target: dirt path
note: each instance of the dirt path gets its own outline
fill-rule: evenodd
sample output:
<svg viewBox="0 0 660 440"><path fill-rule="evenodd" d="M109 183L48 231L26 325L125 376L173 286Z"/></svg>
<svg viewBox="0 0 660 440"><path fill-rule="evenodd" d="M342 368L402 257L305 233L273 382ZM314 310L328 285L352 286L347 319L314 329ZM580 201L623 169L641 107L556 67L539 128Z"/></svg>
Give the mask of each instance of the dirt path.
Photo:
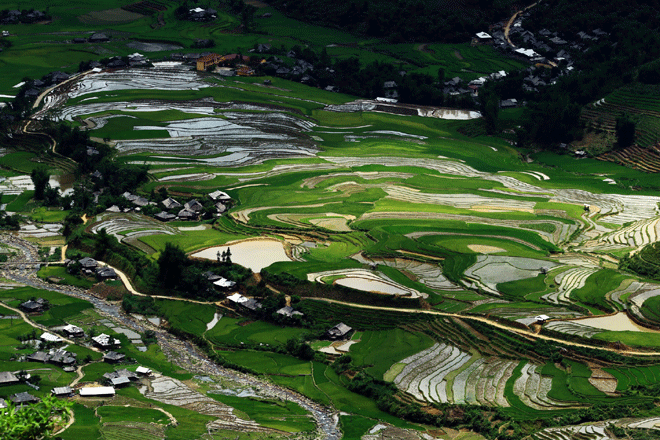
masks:
<svg viewBox="0 0 660 440"><path fill-rule="evenodd" d="M507 23L504 28L504 34L505 38L509 44L513 47L518 47L512 43L509 36L511 26L515 20L519 15L537 5L537 3L533 4L528 6L522 10L521 10L517 12L511 17Z"/></svg>
<svg viewBox="0 0 660 440"><path fill-rule="evenodd" d="M533 339L540 339L574 347L591 349L611 352L620 354L638 356L660 356L660 352L656 351L621 350L608 347L587 344L574 342L536 333L532 330L525 330L517 327L509 326L493 320L483 317L457 314L437 311L433 310L411 309L373 306L357 304L323 298L308 298L313 300L329 302L359 308L375 310L391 311L405 313L419 313L456 318L481 322L497 328L521 335Z"/></svg>
<svg viewBox="0 0 660 440"><path fill-rule="evenodd" d="M84 376L83 371L82 373L82 368L90 364L86 364L84 365L79 365L76 370L77 377L73 380L69 386L72 388L80 382L80 381Z"/></svg>

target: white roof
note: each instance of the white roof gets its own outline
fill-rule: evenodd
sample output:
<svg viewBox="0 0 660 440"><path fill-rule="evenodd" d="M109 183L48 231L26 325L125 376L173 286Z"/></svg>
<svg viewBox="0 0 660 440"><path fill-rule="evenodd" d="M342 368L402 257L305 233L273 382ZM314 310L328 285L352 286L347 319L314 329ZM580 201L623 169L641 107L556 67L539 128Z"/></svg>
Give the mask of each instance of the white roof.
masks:
<svg viewBox="0 0 660 440"><path fill-rule="evenodd" d="M115 345L120 344L120 340L113 338L106 334L103 333L91 339L101 345Z"/></svg>
<svg viewBox="0 0 660 440"><path fill-rule="evenodd" d="M81 332L82 330L81 328L71 324L68 325L64 327L63 328L64 331L73 332Z"/></svg>
<svg viewBox="0 0 660 440"><path fill-rule="evenodd" d="M102 69L98 67L95 68L94 69L93 67L92 72L97 73L102 72Z"/></svg>
<svg viewBox="0 0 660 440"><path fill-rule="evenodd" d="M476 34L478 38L487 39L488 39L492 38L492 36L485 32L480 32Z"/></svg>
<svg viewBox="0 0 660 440"><path fill-rule="evenodd" d="M248 298L245 297L237 293L236 293L226 298L229 300L236 303L243 303L248 301Z"/></svg>
<svg viewBox="0 0 660 440"><path fill-rule="evenodd" d="M50 342L61 342L62 340L61 338L57 336L47 332L44 332L40 337L42 340Z"/></svg>
<svg viewBox="0 0 660 440"><path fill-rule="evenodd" d="M530 49L518 48L520 49L516 49L515 52L526 56L529 57L533 57L537 55L538 55L534 50Z"/></svg>
<svg viewBox="0 0 660 440"><path fill-rule="evenodd" d="M115 396L115 389L112 387L87 387L80 389L80 396L84 397L95 396Z"/></svg>
<svg viewBox="0 0 660 440"><path fill-rule="evenodd" d="M198 7L193 9L189 10L192 12L202 12L206 11L202 8Z"/></svg>
<svg viewBox="0 0 660 440"><path fill-rule="evenodd" d="M235 282L231 281L228 280L224 278L220 278L220 279L212 283L215 285L221 287L231 287L235 285Z"/></svg>
<svg viewBox="0 0 660 440"><path fill-rule="evenodd" d="M542 314L535 317L536 320L542 320L544 321L550 319L550 316L543 314Z"/></svg>
<svg viewBox="0 0 660 440"><path fill-rule="evenodd" d="M141 366L139 366L136 370L137 373L142 374L149 374L153 371L151 369Z"/></svg>
<svg viewBox="0 0 660 440"><path fill-rule="evenodd" d="M208 194L209 196L210 197L215 200L218 199L222 199L220 200L227 199L231 199L231 197L226 193L222 191L218 190L215 191Z"/></svg>

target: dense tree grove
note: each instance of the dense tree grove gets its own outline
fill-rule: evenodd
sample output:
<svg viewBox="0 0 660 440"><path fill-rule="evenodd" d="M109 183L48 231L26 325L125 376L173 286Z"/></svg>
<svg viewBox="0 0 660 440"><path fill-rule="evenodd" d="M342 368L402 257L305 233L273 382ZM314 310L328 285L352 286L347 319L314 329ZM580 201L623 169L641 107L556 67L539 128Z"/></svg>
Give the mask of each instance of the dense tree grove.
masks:
<svg viewBox="0 0 660 440"><path fill-rule="evenodd" d="M362 0L338 1L303 0L295 1L275 0L270 3L288 15L297 19L325 26L333 27L372 37L382 38L394 43L420 41L463 42L472 37L474 33L487 28L489 24L506 16L510 11L509 6L515 2L508 0L485 0L473 1L467 0L456 2L429 0L381 0L377 2Z"/></svg>

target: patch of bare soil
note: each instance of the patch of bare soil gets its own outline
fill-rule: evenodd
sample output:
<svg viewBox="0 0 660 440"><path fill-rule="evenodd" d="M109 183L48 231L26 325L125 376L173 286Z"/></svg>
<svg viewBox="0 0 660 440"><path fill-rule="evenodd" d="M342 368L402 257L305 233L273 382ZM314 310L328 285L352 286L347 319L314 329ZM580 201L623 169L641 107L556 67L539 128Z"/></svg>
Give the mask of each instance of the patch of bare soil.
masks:
<svg viewBox="0 0 660 440"><path fill-rule="evenodd" d="M616 393L617 384L617 380L614 376L607 372L601 369L592 369L592 376L588 380L593 386L599 390L608 394Z"/></svg>
<svg viewBox="0 0 660 440"><path fill-rule="evenodd" d="M100 298L112 301L117 301L122 299L124 295L128 293L126 289L123 284L113 285L106 284L104 281L93 286L90 290L92 294Z"/></svg>

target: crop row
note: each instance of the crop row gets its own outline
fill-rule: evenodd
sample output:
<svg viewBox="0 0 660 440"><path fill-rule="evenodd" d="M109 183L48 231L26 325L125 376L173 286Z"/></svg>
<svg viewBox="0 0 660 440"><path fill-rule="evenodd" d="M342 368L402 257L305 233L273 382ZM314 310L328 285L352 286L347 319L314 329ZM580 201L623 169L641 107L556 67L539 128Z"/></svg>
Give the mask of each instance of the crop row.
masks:
<svg viewBox="0 0 660 440"><path fill-rule="evenodd" d="M599 333L603 333L603 330L581 324L579 322L569 321L553 321L545 324L544 328L568 334L575 335L587 338L590 338Z"/></svg>
<svg viewBox="0 0 660 440"><path fill-rule="evenodd" d="M570 295L572 291L579 289L585 286L588 277L598 270L591 268L571 268L555 276L555 281L558 285L557 290L549 293L542 296L542 299L554 304L571 304Z"/></svg>
<svg viewBox="0 0 660 440"><path fill-rule="evenodd" d="M622 150L620 150L609 152L598 157L598 159L617 163L646 172L656 172L660 171L660 152L657 145L653 145L645 148L635 145L633 145Z"/></svg>
<svg viewBox="0 0 660 440"><path fill-rule="evenodd" d="M513 391L525 405L531 408L539 410L555 410L564 407L569 407L574 405L574 403L564 402L549 398L548 393L552 387L552 377L544 376L537 372L538 366L530 363L526 363L521 370L521 376L514 381Z"/></svg>

